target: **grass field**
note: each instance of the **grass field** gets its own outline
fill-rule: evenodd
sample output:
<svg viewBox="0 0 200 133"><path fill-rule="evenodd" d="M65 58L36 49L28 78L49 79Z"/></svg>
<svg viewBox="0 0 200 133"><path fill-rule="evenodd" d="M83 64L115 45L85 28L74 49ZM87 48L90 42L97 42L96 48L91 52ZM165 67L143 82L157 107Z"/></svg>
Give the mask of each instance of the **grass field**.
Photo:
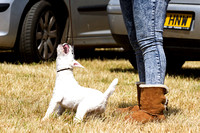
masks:
<svg viewBox="0 0 200 133"><path fill-rule="evenodd" d="M169 102L169 111L165 113L167 119L162 122L154 122L142 124L136 122L132 123L123 120L125 114L119 114L114 111L119 107L124 107L137 104L136 89L134 84L138 79L138 75L127 60L123 59L77 59L87 69L76 68L74 71L75 78L82 86L94 88L103 92L105 91L113 79L117 77L119 80L116 90L109 100L106 111L101 117L95 117L91 116L86 118L84 122L76 124L72 120L74 116L74 112L65 112L59 119L53 116L48 120L42 123L40 119L44 116L51 98L52 92L54 86L56 73L55 70L55 62L42 63L38 64L20 64L6 63L4 62L0 63L0 132L71 132L75 133L76 132L80 133L85 132L107 132L105 133L116 132L153 132L190 133L198 133L200 130L200 62L186 62L183 67L183 69L175 74L167 74L166 77L165 84L171 89L167 95Z"/></svg>

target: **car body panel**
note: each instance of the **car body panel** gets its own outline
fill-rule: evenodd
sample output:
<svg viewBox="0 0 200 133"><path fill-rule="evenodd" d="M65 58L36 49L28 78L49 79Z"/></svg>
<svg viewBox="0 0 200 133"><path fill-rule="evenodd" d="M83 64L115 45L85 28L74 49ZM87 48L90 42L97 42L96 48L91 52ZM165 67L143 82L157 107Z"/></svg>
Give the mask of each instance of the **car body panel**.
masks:
<svg viewBox="0 0 200 133"><path fill-rule="evenodd" d="M164 37L172 38L176 38L193 39L200 39L200 24L197 22L200 22L200 1L190 1L190 4L179 4L182 3L188 3L188 1L174 0L172 0L169 5L167 11L184 12L190 12L194 13L195 17L194 15L195 18L192 24L190 31L184 30L165 29L164 30ZM124 23L120 7L119 2L118 0L111 0L107 9L110 25L111 30L113 34L126 35L127 35L127 32Z"/></svg>
<svg viewBox="0 0 200 133"><path fill-rule="evenodd" d="M190 12L194 13L195 17L190 30L189 31L187 30L177 30L165 29L164 32L164 37L173 38L177 38L194 39L200 39L200 23L199 25L200 19L200 3L198 6L197 4L193 5L176 4L170 4L168 7L168 11L176 11L180 12L180 10L181 8L181 12Z"/></svg>
<svg viewBox="0 0 200 133"><path fill-rule="evenodd" d="M99 1L101 0L87 0L87 2L83 0L72 0L71 2L72 18L73 34L74 42L75 46L90 46L94 45L97 47L109 47L109 45L114 46L116 46L116 43L113 38L110 30L109 23L107 15L107 11L106 8L109 1L110 0Z"/></svg>
<svg viewBox="0 0 200 133"><path fill-rule="evenodd" d="M183 4L200 4L200 1L198 0L171 0L170 3Z"/></svg>
<svg viewBox="0 0 200 133"><path fill-rule="evenodd" d="M7 49L13 48L16 40L18 29L20 21L20 19L22 15L23 11L25 7L28 2L27 0L1 0L0 3L8 3L10 4L9 8L5 11L4 12L0 12L0 31L0 48Z"/></svg>
<svg viewBox="0 0 200 133"><path fill-rule="evenodd" d="M106 8L108 1L109 0L106 0L102 2L98 0L87 0L87 2L86 2L83 0L79 0L78 4L77 5L77 0L73 0L71 1L72 11L72 20L74 32L75 37L82 37L93 36L102 35L102 31L108 30L109 29L109 25L107 17ZM108 35L110 35L108 31ZM106 21L108 22L105 22Z"/></svg>

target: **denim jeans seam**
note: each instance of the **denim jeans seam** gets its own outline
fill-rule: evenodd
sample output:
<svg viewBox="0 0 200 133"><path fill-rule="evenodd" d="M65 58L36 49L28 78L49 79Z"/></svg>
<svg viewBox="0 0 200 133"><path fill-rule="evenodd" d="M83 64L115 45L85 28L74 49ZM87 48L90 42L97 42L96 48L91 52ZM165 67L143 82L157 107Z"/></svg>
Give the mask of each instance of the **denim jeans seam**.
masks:
<svg viewBox="0 0 200 133"><path fill-rule="evenodd" d="M157 51L156 49L155 55L155 59L157 63L157 68L158 66L157 71L157 76L155 80L157 81L153 81L157 83L158 81L160 84L161 80L160 81L161 77L161 67L160 60L161 62L159 55L159 51L156 43L156 32L155 34L156 30L156 25L155 27L156 20L155 16L156 10L156 0L152 0L152 31L153 29L152 33L153 31L152 37L153 35L153 43L155 43L156 45L155 44Z"/></svg>
<svg viewBox="0 0 200 133"><path fill-rule="evenodd" d="M153 13L155 14L151 15L154 17L154 43L156 44L156 48L157 50L155 51L158 51L154 54L156 54L156 58L155 58L157 61L157 68L158 66L157 73L157 78L156 76L157 80L156 78L157 81L155 81L160 83L161 81L161 62L160 64L161 60L159 56L159 52L156 42L156 32L155 34L156 30L156 26L155 28L156 19L155 21L156 17L155 19L156 7L157 1L153 1Z"/></svg>
<svg viewBox="0 0 200 133"><path fill-rule="evenodd" d="M155 22L155 13L156 5L155 7L156 2L154 1L152 1L152 5L153 3L152 8L152 22L151 26L152 24L151 30L154 30L150 32L154 33L152 35L154 39L154 43L156 39L154 38L156 37L155 34L155 28L156 30L155 24L156 20Z"/></svg>
<svg viewBox="0 0 200 133"><path fill-rule="evenodd" d="M156 46L157 52L155 53L156 55L157 64L158 68L157 71L158 75L157 73L157 79L156 80L158 81L155 81L161 83L161 60L159 55L160 55L157 44Z"/></svg>

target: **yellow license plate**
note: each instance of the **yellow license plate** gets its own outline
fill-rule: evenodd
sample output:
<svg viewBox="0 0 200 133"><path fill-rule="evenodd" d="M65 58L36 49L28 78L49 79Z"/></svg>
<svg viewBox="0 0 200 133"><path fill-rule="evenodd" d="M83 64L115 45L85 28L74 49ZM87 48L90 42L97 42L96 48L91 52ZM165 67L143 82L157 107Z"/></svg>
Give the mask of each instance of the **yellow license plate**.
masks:
<svg viewBox="0 0 200 133"><path fill-rule="evenodd" d="M168 12L166 16L165 22L164 24L164 28L173 29L177 29L190 30L192 24L193 18L193 14L191 13L174 13Z"/></svg>

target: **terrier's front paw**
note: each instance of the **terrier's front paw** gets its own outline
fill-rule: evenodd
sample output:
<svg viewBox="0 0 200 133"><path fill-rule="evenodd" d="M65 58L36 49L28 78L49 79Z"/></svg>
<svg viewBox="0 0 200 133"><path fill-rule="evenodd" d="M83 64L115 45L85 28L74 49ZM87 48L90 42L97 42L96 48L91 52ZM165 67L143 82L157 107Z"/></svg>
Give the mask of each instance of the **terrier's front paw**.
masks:
<svg viewBox="0 0 200 133"><path fill-rule="evenodd" d="M45 117L43 117L41 121L43 122L48 118Z"/></svg>

